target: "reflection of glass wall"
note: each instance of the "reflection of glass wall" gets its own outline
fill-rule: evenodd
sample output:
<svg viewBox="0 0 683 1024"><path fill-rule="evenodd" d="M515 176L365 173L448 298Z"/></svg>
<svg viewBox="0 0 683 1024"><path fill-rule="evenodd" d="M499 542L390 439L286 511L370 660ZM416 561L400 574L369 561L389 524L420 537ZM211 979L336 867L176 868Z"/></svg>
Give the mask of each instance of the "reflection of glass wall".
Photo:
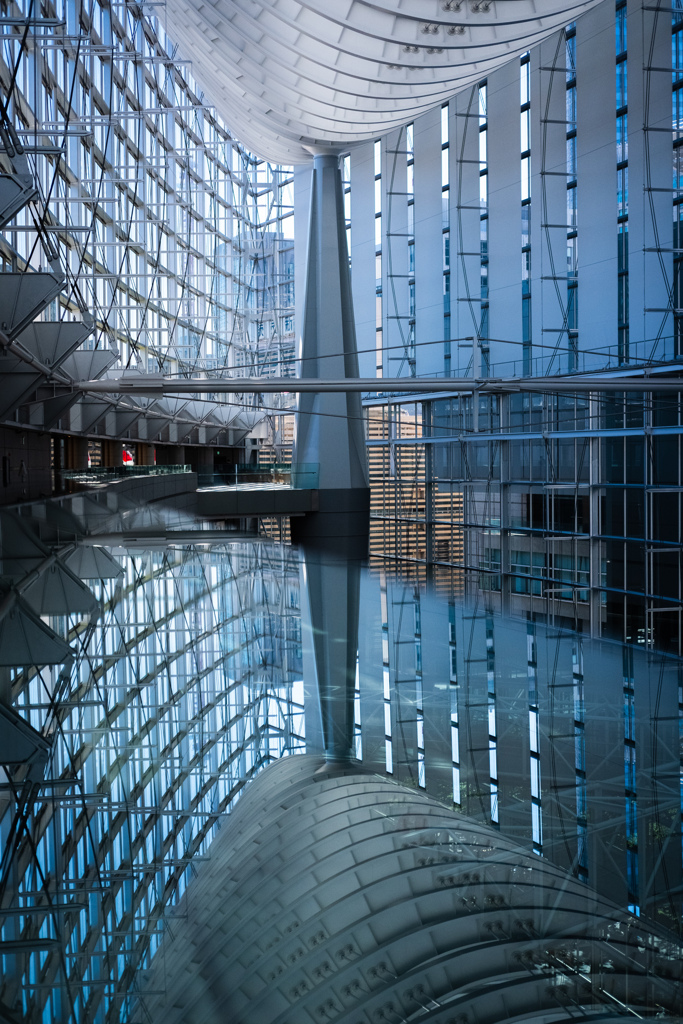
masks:
<svg viewBox="0 0 683 1024"><path fill-rule="evenodd" d="M487 823L582 879L624 908L677 931L681 915L681 847L678 736L680 713L681 664L678 659L615 643L593 640L550 625L500 616L484 599L470 605L451 601L380 572L367 576L362 589L359 668L362 747L365 765L456 807L466 816Z"/></svg>
<svg viewBox="0 0 683 1024"><path fill-rule="evenodd" d="M371 470L373 555L398 561L419 576L450 569L471 595L486 594L495 606L523 614L530 612L602 636L679 652L681 635L680 456L678 395L617 393L583 396L526 394L479 396L475 406L471 397L370 404L368 410L368 451Z"/></svg>
<svg viewBox="0 0 683 1024"><path fill-rule="evenodd" d="M22 787L22 769L2 775L0 830L4 852L1 880L9 912L0 917L1 999L27 1020L126 1022L139 968L146 968L160 940L163 913L177 902L194 870L191 863L202 858L248 778L272 759L305 749L298 560L279 547L234 545L215 548L172 548L116 554L125 574L110 580L91 582L101 610L89 619L48 617L46 621L67 638L75 653L72 666L10 670L13 708L54 743L44 778L33 793Z"/></svg>
<svg viewBox="0 0 683 1024"><path fill-rule="evenodd" d="M4 770L0 795L1 875L4 914L0 917L3 1001L31 1020L128 1021L140 971L147 969L174 907L248 780L263 766L282 755L310 751L317 737L305 738L304 713L315 715L316 699L305 709L298 555L271 544L245 542L191 547L166 545L157 549L113 548L121 575L88 583L100 606L90 614L46 615L44 621L72 645L74 662L50 667L0 669L0 693L9 692L13 709L53 744L46 770L32 792L23 767ZM491 607L497 591L469 605L399 579L384 570L362 576L358 670L354 702L354 747L366 767L438 799L568 870L625 909L675 930L680 919L681 862L678 736L680 663L667 656L565 632L553 625L504 617ZM182 518L167 522L151 512L77 497L69 508L89 516L90 527L144 529L189 528ZM39 599L24 581L49 578L52 554L36 566L20 517L3 517L2 540L22 534L25 550L3 550L2 569L25 601ZM74 525L65 506L30 521L44 534ZM81 566L91 548L67 546L58 551L59 563Z"/></svg>

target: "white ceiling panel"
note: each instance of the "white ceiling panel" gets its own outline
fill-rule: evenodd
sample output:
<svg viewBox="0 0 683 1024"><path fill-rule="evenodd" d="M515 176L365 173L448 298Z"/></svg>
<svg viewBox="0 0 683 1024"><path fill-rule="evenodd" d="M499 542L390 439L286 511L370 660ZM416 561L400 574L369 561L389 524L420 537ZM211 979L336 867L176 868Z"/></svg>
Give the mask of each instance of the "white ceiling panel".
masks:
<svg viewBox="0 0 683 1024"><path fill-rule="evenodd" d="M185 0L166 0L167 27L193 61L193 74L217 105L221 116L239 139L256 154L277 163L307 163L314 152L337 151L378 136L405 123L479 79L595 5L599 0L302 0L220 0L213 6ZM210 47L213 61L205 60Z"/></svg>

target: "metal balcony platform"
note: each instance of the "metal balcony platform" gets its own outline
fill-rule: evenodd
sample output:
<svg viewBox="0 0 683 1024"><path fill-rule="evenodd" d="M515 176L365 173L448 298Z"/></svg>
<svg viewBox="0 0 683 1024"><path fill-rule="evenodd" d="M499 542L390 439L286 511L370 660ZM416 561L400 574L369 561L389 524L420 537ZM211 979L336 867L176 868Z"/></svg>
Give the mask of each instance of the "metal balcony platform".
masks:
<svg viewBox="0 0 683 1024"><path fill-rule="evenodd" d="M318 510L318 489L293 488L286 484L276 483L245 483L236 485L223 485L200 488L196 491L197 503L196 511L200 517L215 519L278 516L298 516Z"/></svg>

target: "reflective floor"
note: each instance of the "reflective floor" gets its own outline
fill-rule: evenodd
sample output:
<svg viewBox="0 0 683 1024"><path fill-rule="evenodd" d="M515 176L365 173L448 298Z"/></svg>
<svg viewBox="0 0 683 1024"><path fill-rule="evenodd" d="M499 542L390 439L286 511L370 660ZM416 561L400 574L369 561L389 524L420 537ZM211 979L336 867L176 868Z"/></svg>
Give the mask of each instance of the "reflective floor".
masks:
<svg viewBox="0 0 683 1024"><path fill-rule="evenodd" d="M249 996L224 1019L207 1005L177 1020L334 1020L356 1022L413 1020L568 1019L572 1016L676 1016L683 880L680 732L683 710L681 661L650 650L590 639L546 622L507 618L481 604L467 605L446 590L399 579L379 559L364 565L313 546L295 548L211 527L177 507L134 500L135 490L113 486L0 513L0 826L3 849L0 882L0 1021L137 1021L162 1019L160 1008L173 987L171 948L186 965L180 921L193 921L193 893L205 892L218 849L232 857L230 811L251 789L251 778L285 755L306 754L344 780L352 769L379 786L374 802L408 800L402 833L430 832L411 846L438 846L442 863L454 859L453 820L523 869L565 881L576 907L586 892L594 934L616 942L597 926L605 912L616 930L638 929L638 945L667 960L638 966L625 994L603 980L592 985L591 1007L575 994L551 1011L543 1003L496 1009L490 1004L448 1010L442 981L424 980L426 997L411 1002L406 990L366 1008L339 993L321 1001L292 985L288 1003L250 1017ZM265 781L253 789L263 827L279 815L278 785ZM537 942L533 970L555 979L591 970L539 956ZM263 934L277 912L266 896L255 912ZM668 991L637 986L635 975L667 977ZM450 817L434 825L421 823L441 807ZM400 988L388 951L381 962ZM398 887L399 861L387 869ZM361 958L361 941L347 942Z"/></svg>

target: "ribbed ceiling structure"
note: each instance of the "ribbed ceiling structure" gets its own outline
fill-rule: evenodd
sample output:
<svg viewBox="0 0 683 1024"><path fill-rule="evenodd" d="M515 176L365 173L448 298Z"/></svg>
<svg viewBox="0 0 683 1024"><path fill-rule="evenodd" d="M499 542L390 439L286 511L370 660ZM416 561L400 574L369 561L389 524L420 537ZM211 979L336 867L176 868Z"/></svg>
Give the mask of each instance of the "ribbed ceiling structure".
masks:
<svg viewBox="0 0 683 1024"><path fill-rule="evenodd" d="M193 61L193 73L237 137L256 154L277 163L308 163L311 153L332 150L368 140L409 121L462 88L484 76L596 4L595 0L330 0L167 0L168 29Z"/></svg>

